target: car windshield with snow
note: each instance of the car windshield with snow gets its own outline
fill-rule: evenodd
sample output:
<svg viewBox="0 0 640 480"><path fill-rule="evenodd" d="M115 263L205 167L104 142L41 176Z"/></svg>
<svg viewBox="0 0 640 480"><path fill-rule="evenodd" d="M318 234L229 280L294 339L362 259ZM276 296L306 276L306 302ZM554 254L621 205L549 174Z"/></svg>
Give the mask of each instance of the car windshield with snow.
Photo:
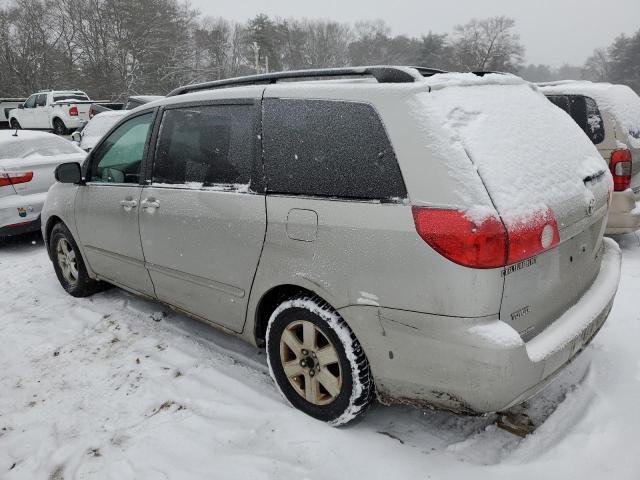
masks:
<svg viewBox="0 0 640 480"><path fill-rule="evenodd" d="M345 424L364 412L375 398L386 404L402 403L476 414L504 410L536 394L587 345L606 320L616 292L620 271L620 251L613 241L603 238L613 181L607 165L579 126L528 83L511 75L446 74L424 68L366 67L278 73L191 85L129 113L92 151L85 163L59 166L43 212L43 232L58 280L70 295L86 297L108 283L157 300L266 349L270 372L282 394L296 408L333 425Z"/></svg>

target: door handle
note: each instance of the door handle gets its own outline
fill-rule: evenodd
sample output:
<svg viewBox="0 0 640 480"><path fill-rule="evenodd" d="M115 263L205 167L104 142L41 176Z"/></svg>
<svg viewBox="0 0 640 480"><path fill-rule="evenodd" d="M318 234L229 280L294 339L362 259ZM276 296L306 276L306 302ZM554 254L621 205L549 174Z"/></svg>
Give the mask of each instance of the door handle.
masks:
<svg viewBox="0 0 640 480"><path fill-rule="evenodd" d="M154 208L156 209L160 207L160 203L158 202L159 201L146 199L142 201L141 206L143 209Z"/></svg>
<svg viewBox="0 0 640 480"><path fill-rule="evenodd" d="M126 209L130 209L135 208L137 207L138 203L136 200L122 200L118 203Z"/></svg>

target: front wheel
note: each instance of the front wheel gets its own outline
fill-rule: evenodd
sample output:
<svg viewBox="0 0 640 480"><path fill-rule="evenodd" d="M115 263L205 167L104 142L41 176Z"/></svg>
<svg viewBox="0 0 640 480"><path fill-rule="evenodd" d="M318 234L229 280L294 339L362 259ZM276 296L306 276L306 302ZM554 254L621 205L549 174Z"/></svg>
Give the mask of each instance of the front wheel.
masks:
<svg viewBox="0 0 640 480"><path fill-rule="evenodd" d="M336 311L318 297L300 297L286 301L279 306L270 317L266 337L267 358L271 374L281 392L292 406L313 417L335 426L345 424L364 413L372 401L375 391L367 358L354 334Z"/></svg>
<svg viewBox="0 0 640 480"><path fill-rule="evenodd" d="M68 131L64 123L61 119L57 118L56 117L53 121L53 132L57 135L67 135Z"/></svg>
<svg viewBox="0 0 640 480"><path fill-rule="evenodd" d="M89 296L99 290L100 283L90 278L87 271L77 245L67 227L63 223L58 223L52 230L49 242L49 247L51 254L55 271L59 281L63 288L71 295L75 297L84 297Z"/></svg>

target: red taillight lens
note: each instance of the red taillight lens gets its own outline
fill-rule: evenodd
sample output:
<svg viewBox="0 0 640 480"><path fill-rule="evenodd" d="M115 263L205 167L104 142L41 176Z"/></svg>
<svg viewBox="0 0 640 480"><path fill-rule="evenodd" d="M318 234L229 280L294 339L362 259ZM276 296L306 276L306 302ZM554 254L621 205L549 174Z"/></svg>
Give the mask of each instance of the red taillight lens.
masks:
<svg viewBox="0 0 640 480"><path fill-rule="evenodd" d="M17 184L30 182L33 178L33 172L4 172L0 174L0 186L16 185Z"/></svg>
<svg viewBox="0 0 640 480"><path fill-rule="evenodd" d="M424 241L442 255L458 264L474 268L497 268L529 258L553 247L559 243L559 234L555 218L550 209L535 215L526 221L510 227L508 232L499 218L491 216L479 221L471 220L463 211L446 209L413 207L412 211L417 232Z"/></svg>
<svg viewBox="0 0 640 480"><path fill-rule="evenodd" d="M556 219L550 209L542 212L539 212L532 217L528 218L526 222L521 222L509 227L508 234L509 251L507 264L516 263L536 255L555 246L559 243L559 233Z"/></svg>
<svg viewBox="0 0 640 480"><path fill-rule="evenodd" d="M429 244L432 248L447 258L461 265L476 268L495 268L505 265L507 257L507 236L503 225L499 218L491 217L486 218L481 223L477 223L468 218L464 212L457 210L412 207L412 211L417 232L423 240Z"/></svg>
<svg viewBox="0 0 640 480"><path fill-rule="evenodd" d="M69 115L72 116L78 116L78 110L76 106L71 106L69 109Z"/></svg>
<svg viewBox="0 0 640 480"><path fill-rule="evenodd" d="M610 159L610 169L613 176L614 186L614 191L623 191L630 188L632 168L632 156L629 150L624 149L622 150L616 150L612 152Z"/></svg>

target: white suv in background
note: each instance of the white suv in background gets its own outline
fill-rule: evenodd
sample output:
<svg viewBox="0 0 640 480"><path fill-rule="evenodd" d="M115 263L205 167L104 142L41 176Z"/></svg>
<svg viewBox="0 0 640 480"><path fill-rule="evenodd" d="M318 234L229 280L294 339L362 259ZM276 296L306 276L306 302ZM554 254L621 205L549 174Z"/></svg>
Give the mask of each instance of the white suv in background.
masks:
<svg viewBox="0 0 640 480"><path fill-rule="evenodd" d="M585 81L564 81L552 83L539 84L541 91L555 104L567 112L585 132L594 143L609 166L614 179L614 189L606 234L630 233L640 229L640 206L636 203L640 198L640 97L627 86Z"/></svg>

